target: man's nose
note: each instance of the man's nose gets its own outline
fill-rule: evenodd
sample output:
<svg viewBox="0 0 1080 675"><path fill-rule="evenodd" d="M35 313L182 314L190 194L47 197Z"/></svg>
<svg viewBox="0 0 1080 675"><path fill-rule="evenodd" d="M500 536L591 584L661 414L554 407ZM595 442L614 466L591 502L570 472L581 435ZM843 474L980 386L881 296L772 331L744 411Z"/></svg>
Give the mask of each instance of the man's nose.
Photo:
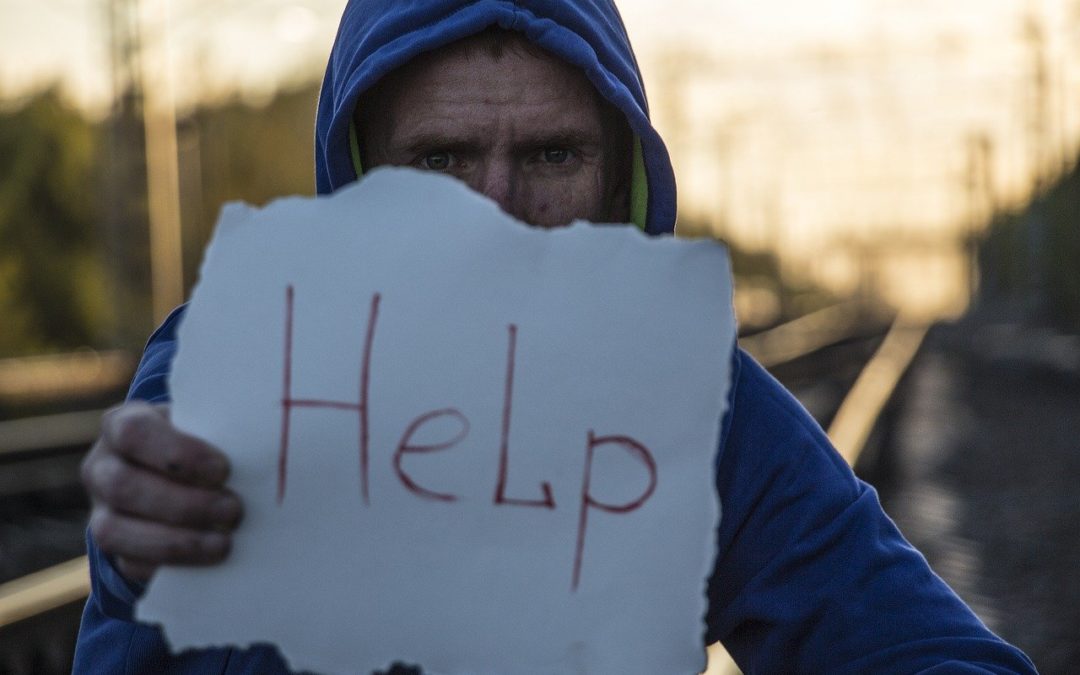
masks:
<svg viewBox="0 0 1080 675"><path fill-rule="evenodd" d="M519 175L512 161L499 159L485 163L483 169L475 176L472 187L476 191L495 201L505 212L518 218L522 218L521 207L518 197L519 191L518 187Z"/></svg>

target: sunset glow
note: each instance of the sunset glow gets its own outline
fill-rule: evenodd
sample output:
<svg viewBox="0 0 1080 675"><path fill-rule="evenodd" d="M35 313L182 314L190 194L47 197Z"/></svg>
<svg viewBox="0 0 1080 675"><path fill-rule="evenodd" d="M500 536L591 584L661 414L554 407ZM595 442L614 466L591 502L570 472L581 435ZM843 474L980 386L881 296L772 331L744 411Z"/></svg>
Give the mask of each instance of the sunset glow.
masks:
<svg viewBox="0 0 1080 675"><path fill-rule="evenodd" d="M644 71L656 122L672 151L679 179L683 234L721 235L748 247L780 251L786 270L847 294L865 278L867 260L875 260L876 289L893 305L922 304L928 314L954 313L964 308L967 292L961 242L996 207L1019 204L1029 196L1038 176L1058 173L1080 144L1080 4L1067 0L959 0L943 5L925 0L831 0L809 4L781 0L741 3L706 0L624 0L619 3ZM328 0L209 3L205 0L173 0L170 32L176 101L181 111L198 101L239 91L253 100L265 100L280 84L318 79L344 3ZM101 113L111 96L105 2L8 0L0 5L0 102L57 79L80 105Z"/></svg>

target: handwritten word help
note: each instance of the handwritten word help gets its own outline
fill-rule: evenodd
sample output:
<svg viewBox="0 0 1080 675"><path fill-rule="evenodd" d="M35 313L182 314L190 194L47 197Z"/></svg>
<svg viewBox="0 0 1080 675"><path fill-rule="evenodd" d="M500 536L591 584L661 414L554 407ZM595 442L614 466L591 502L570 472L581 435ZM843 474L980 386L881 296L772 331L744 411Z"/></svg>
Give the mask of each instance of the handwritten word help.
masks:
<svg viewBox="0 0 1080 675"><path fill-rule="evenodd" d="M657 485L657 465L650 450L636 439L623 435L597 435L593 429L583 430L583 467L579 502L575 506L579 514L573 558L571 591L577 591L580 582L589 513L593 509L613 514L629 514L640 508L653 494ZM277 502L280 506L285 500L287 489L291 422L296 409L332 409L358 415L359 419L358 459L360 471L359 491L364 504L370 504L371 457L369 404L371 399L370 376L381 305L381 294L375 293L371 297L361 359L359 397L357 401L326 400L294 397L292 384L295 287L290 283L285 290L285 316L280 444L278 458ZM442 491L436 486L422 486L404 467L406 455L422 455L450 450L470 436L469 418L459 408L447 407L421 412L403 429L396 445L388 454L393 473L403 488L420 499L452 503L462 498L458 495ZM515 497L507 494L507 478L510 471L510 433L513 414L513 399L518 327L512 323L507 325L507 346L500 438L492 439L493 459L498 462L497 481L492 493L492 507L521 507L556 510L557 506L549 481L540 482L538 497ZM591 493L593 464L597 451L604 448L622 451L640 463L647 482L645 489L635 498L624 503L612 504L600 500ZM414 441L420 429L439 420L451 420L456 432L444 440L420 444Z"/></svg>

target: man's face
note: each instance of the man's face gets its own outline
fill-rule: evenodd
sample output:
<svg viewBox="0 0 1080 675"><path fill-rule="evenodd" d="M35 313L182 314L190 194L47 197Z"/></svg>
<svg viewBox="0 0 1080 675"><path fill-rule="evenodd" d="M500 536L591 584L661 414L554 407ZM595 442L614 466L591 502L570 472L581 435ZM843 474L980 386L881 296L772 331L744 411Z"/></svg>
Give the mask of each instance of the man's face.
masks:
<svg viewBox="0 0 1080 675"><path fill-rule="evenodd" d="M537 49L518 42L525 38L508 37L509 49L489 48L483 37L466 40L422 56L385 78L359 104L359 133L366 169L381 165L398 165L451 174L498 203L505 211L527 223L543 227L564 225L577 218L598 222L625 222L628 218L628 201L630 136L623 117L601 98L579 70Z"/></svg>

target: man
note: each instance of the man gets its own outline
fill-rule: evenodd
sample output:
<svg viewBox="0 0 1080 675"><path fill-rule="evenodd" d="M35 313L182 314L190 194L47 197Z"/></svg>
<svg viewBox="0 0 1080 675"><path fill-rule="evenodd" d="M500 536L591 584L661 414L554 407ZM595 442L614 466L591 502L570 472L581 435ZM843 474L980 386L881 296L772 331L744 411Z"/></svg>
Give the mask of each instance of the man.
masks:
<svg viewBox="0 0 1080 675"><path fill-rule="evenodd" d="M579 219L632 222L653 235L672 231L675 212L674 180L666 150L650 123L633 54L615 7L605 0L431 0L427 2L356 0L347 5L324 83L317 122L317 183L323 194L355 180L367 168L389 163L451 173L522 220L545 228ZM989 632L902 539L880 509L874 491L855 478L802 407L745 354L734 354L730 411L723 421L715 480L722 508L716 569L710 582L706 643L722 640L745 672L1034 672L1029 660ZM172 428L166 409L136 401L167 402L165 377L175 349L176 312L152 335L126 404L105 417L102 436L84 464L84 479L94 502L89 541L93 585L84 615L76 659L76 671L281 672L285 668L272 648L210 650L170 656L157 629L131 622L132 604L144 584L161 564L212 564L224 558L243 507L224 486L229 468L221 452Z"/></svg>

